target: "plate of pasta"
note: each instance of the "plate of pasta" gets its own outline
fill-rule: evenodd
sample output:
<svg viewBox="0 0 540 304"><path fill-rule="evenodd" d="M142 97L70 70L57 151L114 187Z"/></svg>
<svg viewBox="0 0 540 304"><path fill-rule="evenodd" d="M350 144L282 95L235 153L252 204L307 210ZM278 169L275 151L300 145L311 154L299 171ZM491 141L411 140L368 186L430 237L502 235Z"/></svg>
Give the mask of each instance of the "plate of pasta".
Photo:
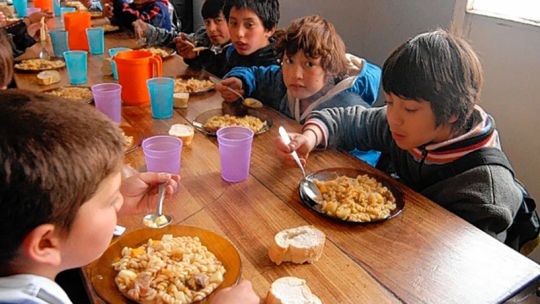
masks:
<svg viewBox="0 0 540 304"><path fill-rule="evenodd" d="M310 174L300 182L299 189L300 198L304 204L316 212L330 218L345 222L358 223L367 223L378 222L390 219L396 216L403 210L404 202L400 191L380 178L359 169L345 168L329 168ZM312 182L317 186L322 198L317 202L311 198L313 197L308 180Z"/></svg>
<svg viewBox="0 0 540 304"><path fill-rule="evenodd" d="M208 92L214 89L214 83L208 79L191 77L181 77L175 79L174 92L177 93L181 93L200 94Z"/></svg>
<svg viewBox="0 0 540 304"><path fill-rule="evenodd" d="M218 129L222 127L233 126L243 126L252 129L256 135L266 132L272 127L272 120L261 112L251 109L247 110L246 115L239 116L241 115L226 114L223 109L213 109L202 113L195 118L192 125L199 131L207 135L215 136Z"/></svg>
<svg viewBox="0 0 540 304"><path fill-rule="evenodd" d="M214 292L223 288L236 285L241 275L241 261L238 251L227 239L213 232L196 227L177 225L171 225L161 229L145 228L133 231L113 241L109 247L101 257L86 268L92 284L98 295L108 303L114 304L119 303L207 303Z"/></svg>

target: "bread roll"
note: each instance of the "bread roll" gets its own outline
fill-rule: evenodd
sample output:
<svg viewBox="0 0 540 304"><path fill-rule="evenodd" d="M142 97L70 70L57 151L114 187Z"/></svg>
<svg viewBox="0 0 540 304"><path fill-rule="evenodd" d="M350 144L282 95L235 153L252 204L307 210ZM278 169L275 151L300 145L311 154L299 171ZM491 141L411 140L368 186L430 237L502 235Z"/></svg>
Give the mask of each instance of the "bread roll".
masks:
<svg viewBox="0 0 540 304"><path fill-rule="evenodd" d="M185 93L182 92L178 93L174 93L173 97L174 107L177 108L187 108L188 104L189 97L189 93Z"/></svg>
<svg viewBox="0 0 540 304"><path fill-rule="evenodd" d="M295 277L282 277L273 282L266 298L266 304L322 304L321 300L315 295L311 291L307 285L305 280Z"/></svg>
<svg viewBox="0 0 540 304"><path fill-rule="evenodd" d="M194 130L191 126L183 124L175 124L173 125L172 125L168 132L170 136L175 136L181 139L184 147L189 147L191 144L194 134Z"/></svg>
<svg viewBox="0 0 540 304"><path fill-rule="evenodd" d="M48 71L43 71L37 74L37 79L39 84L42 85L48 85L59 82L61 79L61 77L58 71L52 70L46 70Z"/></svg>
<svg viewBox="0 0 540 304"><path fill-rule="evenodd" d="M288 229L281 231L275 235L274 242L271 246L268 253L271 260L278 265L285 261L288 261L299 264L306 263L312 263L318 260L322 254L325 241L325 235L323 232L312 226L302 226L294 228Z"/></svg>

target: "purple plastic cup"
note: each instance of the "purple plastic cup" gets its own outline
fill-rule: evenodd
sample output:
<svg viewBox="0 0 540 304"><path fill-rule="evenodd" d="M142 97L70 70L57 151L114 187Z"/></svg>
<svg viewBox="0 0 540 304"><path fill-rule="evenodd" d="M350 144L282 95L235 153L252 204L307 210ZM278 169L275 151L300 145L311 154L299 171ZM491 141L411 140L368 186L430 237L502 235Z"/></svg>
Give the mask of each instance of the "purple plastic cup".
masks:
<svg viewBox="0 0 540 304"><path fill-rule="evenodd" d="M221 175L224 180L230 182L240 182L246 179L249 175L250 161L252 144L254 133L251 129L233 126L219 129L216 134L218 142L221 166Z"/></svg>
<svg viewBox="0 0 540 304"><path fill-rule="evenodd" d="M144 139L142 142L143 153L144 153L147 170L151 172L164 172L174 174L179 174L181 165L181 158L180 158L182 147L182 142L178 137L163 135L159 135Z"/></svg>
<svg viewBox="0 0 540 304"><path fill-rule="evenodd" d="M121 122L121 93L122 87L120 84L112 83L103 83L94 85L91 88L94 99L95 105L97 109L108 116L113 121L118 124Z"/></svg>

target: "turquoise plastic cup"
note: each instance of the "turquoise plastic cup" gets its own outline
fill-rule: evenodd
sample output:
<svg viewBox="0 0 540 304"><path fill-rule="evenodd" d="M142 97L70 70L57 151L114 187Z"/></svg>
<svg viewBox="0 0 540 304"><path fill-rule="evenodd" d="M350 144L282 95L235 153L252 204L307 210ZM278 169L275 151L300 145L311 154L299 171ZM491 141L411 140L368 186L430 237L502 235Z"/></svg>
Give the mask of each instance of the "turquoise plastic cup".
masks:
<svg viewBox="0 0 540 304"><path fill-rule="evenodd" d="M156 119L167 119L173 117L173 103L174 79L165 77L155 77L147 80L147 84L149 91L151 103L151 107L152 117Z"/></svg>
<svg viewBox="0 0 540 304"><path fill-rule="evenodd" d="M104 53L104 29L101 27L98 27L94 28L87 28L86 30L89 47L90 54L95 55L100 55Z"/></svg>
<svg viewBox="0 0 540 304"><path fill-rule="evenodd" d="M50 35L53 48L54 54L57 57L62 57L64 52L69 51L68 40L68 32L64 30L56 30L49 32Z"/></svg>
<svg viewBox="0 0 540 304"><path fill-rule="evenodd" d="M27 16L28 2L27 0L13 0L13 4L17 13L18 17L22 18L23 17Z"/></svg>
<svg viewBox="0 0 540 304"><path fill-rule="evenodd" d="M60 7L60 22L63 23L64 21L64 15L65 13L74 12L76 11L76 8L72 7Z"/></svg>
<svg viewBox="0 0 540 304"><path fill-rule="evenodd" d="M60 0L53 0L53 4L54 16L61 16L61 11Z"/></svg>
<svg viewBox="0 0 540 304"><path fill-rule="evenodd" d="M132 49L124 47L118 47L116 48L110 48L108 51L109 55L111 58L111 59L117 54L120 52L124 51L128 51L132 50ZM118 74L116 64L114 60L111 60L111 66L114 80L118 80Z"/></svg>
<svg viewBox="0 0 540 304"><path fill-rule="evenodd" d="M63 53L67 68L70 84L76 85L85 84L87 81L87 51L67 51Z"/></svg>

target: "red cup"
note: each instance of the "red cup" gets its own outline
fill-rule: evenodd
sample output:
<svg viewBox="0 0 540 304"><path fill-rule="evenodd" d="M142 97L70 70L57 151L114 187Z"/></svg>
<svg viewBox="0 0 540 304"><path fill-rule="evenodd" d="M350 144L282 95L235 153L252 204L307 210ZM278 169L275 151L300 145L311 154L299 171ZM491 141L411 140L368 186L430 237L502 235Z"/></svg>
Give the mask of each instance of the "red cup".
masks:
<svg viewBox="0 0 540 304"><path fill-rule="evenodd" d="M87 28L91 27L91 17L90 13L86 12L70 12L68 13L64 13L64 23L65 29L68 33L68 45L70 50L89 50L88 41L86 31Z"/></svg>

